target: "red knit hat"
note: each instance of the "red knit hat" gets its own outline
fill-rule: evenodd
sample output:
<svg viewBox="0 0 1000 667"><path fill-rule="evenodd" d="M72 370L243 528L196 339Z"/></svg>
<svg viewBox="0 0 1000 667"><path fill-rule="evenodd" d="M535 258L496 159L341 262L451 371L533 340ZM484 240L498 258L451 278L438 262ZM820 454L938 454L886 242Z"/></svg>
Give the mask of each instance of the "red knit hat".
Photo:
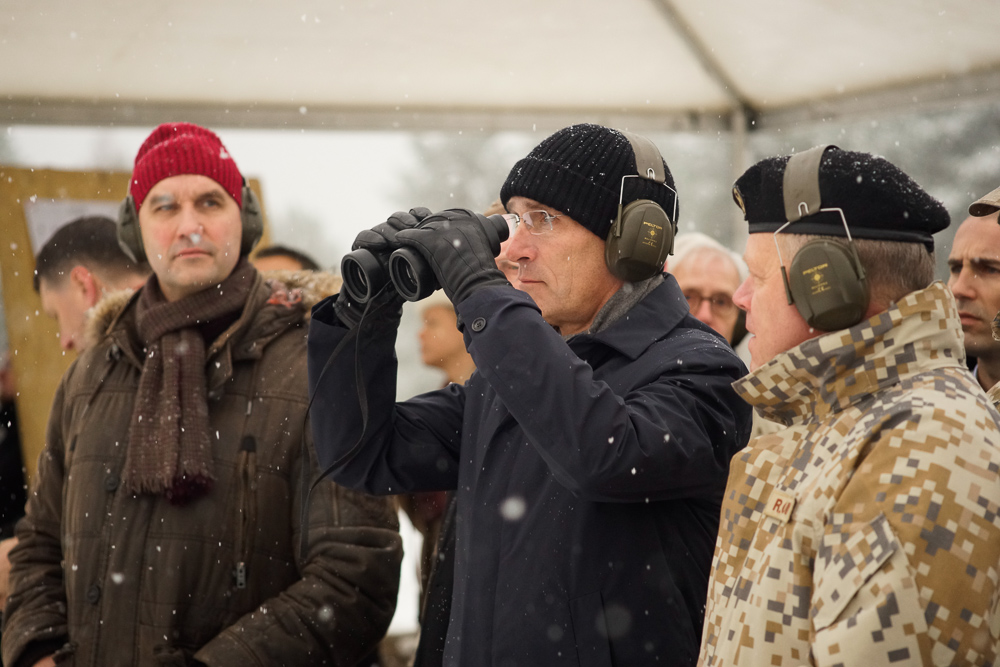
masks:
<svg viewBox="0 0 1000 667"><path fill-rule="evenodd" d="M150 189L163 179L182 174L196 174L205 176L219 183L238 205L242 207L242 177L234 161L216 134L202 127L188 123L169 123L158 126L145 141L137 154L129 190L135 202L136 212L140 209Z"/></svg>

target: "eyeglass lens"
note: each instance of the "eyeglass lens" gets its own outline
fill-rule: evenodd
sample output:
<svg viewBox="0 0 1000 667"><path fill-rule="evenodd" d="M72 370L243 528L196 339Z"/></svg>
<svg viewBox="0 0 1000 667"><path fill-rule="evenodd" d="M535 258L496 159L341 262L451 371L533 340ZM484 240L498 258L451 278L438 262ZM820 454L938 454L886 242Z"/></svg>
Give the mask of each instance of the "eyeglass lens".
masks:
<svg viewBox="0 0 1000 667"><path fill-rule="evenodd" d="M709 295L704 295L694 292L683 292L688 304L691 312L697 311L701 306L704 301L708 300L711 310L717 315L727 315L732 313L735 307L734 301L728 295L720 293Z"/></svg>
<svg viewBox="0 0 1000 667"><path fill-rule="evenodd" d="M537 235L549 232L553 230L552 221L555 217L542 210L526 211L518 217L524 223L530 233Z"/></svg>

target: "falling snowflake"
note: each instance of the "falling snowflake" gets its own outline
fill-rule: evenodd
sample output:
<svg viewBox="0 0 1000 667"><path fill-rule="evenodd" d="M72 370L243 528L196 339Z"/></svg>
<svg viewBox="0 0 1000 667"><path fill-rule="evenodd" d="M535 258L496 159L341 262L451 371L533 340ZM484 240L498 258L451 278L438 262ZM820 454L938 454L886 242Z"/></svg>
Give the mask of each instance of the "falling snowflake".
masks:
<svg viewBox="0 0 1000 667"><path fill-rule="evenodd" d="M504 519L508 521L517 521L524 517L526 509L526 504L524 499L519 496L511 496L504 500L500 508L500 512Z"/></svg>

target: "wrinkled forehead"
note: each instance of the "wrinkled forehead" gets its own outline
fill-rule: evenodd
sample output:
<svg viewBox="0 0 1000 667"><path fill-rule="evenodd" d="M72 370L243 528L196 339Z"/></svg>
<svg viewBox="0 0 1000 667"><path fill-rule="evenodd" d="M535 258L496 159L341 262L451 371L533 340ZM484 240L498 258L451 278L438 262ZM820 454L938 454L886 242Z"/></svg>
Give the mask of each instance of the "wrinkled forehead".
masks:
<svg viewBox="0 0 1000 667"><path fill-rule="evenodd" d="M169 202L187 198L193 199L206 196L215 196L235 201L222 185L209 177L198 174L181 174L160 180L151 187L142 205L152 201Z"/></svg>

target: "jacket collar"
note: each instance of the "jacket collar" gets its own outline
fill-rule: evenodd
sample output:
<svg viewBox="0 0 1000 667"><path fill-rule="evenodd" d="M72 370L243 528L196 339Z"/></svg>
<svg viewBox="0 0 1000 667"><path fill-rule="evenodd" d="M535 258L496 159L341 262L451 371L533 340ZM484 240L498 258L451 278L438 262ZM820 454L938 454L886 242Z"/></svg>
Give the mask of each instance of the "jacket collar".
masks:
<svg viewBox="0 0 1000 667"><path fill-rule="evenodd" d="M872 394L914 374L938 368L964 366L965 355L961 327L954 298L947 287L939 281L926 288L910 293L886 310L851 328L829 333L811 339L779 355L753 372L733 383L734 390L765 418L788 425L820 420L864 400Z"/></svg>
<svg viewBox="0 0 1000 667"><path fill-rule="evenodd" d="M666 337L689 313L688 305L673 275L665 274L663 282L631 309L609 326L596 333L579 334L569 340L588 340L602 343L633 360L637 358L649 348L653 343Z"/></svg>

